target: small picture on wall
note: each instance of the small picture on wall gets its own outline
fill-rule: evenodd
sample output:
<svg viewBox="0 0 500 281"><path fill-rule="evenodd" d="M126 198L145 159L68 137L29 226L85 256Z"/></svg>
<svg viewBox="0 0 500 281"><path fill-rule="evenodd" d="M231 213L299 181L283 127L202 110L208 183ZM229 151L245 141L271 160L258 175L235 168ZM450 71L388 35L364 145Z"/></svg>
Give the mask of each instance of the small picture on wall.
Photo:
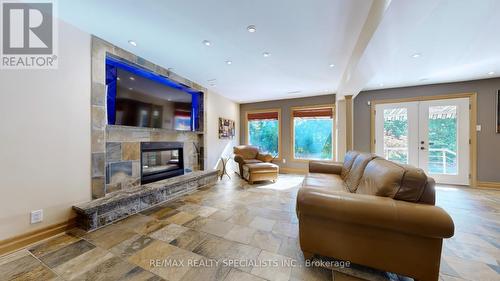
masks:
<svg viewBox="0 0 500 281"><path fill-rule="evenodd" d="M500 133L500 90L498 90L497 93L497 100L496 107L497 105L496 124L497 124L496 129L497 127L496 132L499 133Z"/></svg>
<svg viewBox="0 0 500 281"><path fill-rule="evenodd" d="M230 139L234 138L235 134L235 121L229 119L225 119L220 117L219 120L219 139Z"/></svg>

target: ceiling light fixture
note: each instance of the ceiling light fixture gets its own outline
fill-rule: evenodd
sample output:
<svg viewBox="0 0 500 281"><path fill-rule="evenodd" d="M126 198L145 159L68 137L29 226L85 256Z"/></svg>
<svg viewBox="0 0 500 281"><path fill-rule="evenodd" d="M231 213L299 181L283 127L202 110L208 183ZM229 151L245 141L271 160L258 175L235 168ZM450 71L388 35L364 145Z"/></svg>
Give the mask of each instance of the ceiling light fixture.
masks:
<svg viewBox="0 0 500 281"><path fill-rule="evenodd" d="M131 91L134 89L132 88L127 88Z"/></svg>
<svg viewBox="0 0 500 281"><path fill-rule="evenodd" d="M120 81L120 77L117 77L117 80Z"/></svg>
<svg viewBox="0 0 500 281"><path fill-rule="evenodd" d="M231 60L227 60L224 62L228 65L231 65L232 63L232 61Z"/></svg>
<svg viewBox="0 0 500 281"><path fill-rule="evenodd" d="M329 64L329 65L330 68L334 68L335 66L335 64Z"/></svg>
<svg viewBox="0 0 500 281"><path fill-rule="evenodd" d="M494 71L490 71L489 73L488 71L488 75L494 75L496 73Z"/></svg>
<svg viewBox="0 0 500 281"><path fill-rule="evenodd" d="M211 46L211 42L207 40L203 40L202 43L206 46Z"/></svg>
<svg viewBox="0 0 500 281"><path fill-rule="evenodd" d="M132 76L131 76L128 78L132 81L135 81L135 78Z"/></svg>
<svg viewBox="0 0 500 281"><path fill-rule="evenodd" d="M414 58L418 58L421 57L421 54L419 53L415 53L410 57Z"/></svg>
<svg viewBox="0 0 500 281"><path fill-rule="evenodd" d="M256 26L254 25L250 25L247 27L247 31L251 33L257 32L256 31Z"/></svg>
<svg viewBox="0 0 500 281"><path fill-rule="evenodd" d="M265 57L269 57L271 54L268 52L264 52L263 55Z"/></svg>
<svg viewBox="0 0 500 281"><path fill-rule="evenodd" d="M136 47L137 45L137 43L135 41L131 40L129 40L128 43L133 46Z"/></svg>

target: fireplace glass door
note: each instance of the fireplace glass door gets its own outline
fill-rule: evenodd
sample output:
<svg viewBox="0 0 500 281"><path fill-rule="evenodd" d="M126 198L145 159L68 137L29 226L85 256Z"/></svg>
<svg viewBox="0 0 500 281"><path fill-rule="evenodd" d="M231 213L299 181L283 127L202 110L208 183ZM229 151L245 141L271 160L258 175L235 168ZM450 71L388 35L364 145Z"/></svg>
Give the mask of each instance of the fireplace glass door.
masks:
<svg viewBox="0 0 500 281"><path fill-rule="evenodd" d="M142 153L142 172L143 176L151 175L161 173L163 173L174 170L181 169L179 158L179 150L176 149L174 150L148 151Z"/></svg>

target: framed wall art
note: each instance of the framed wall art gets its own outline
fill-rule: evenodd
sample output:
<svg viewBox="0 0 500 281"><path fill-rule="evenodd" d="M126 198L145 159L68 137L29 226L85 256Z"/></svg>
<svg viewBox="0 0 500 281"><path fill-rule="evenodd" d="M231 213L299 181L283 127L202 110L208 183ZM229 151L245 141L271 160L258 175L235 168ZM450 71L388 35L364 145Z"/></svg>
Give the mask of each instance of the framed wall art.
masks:
<svg viewBox="0 0 500 281"><path fill-rule="evenodd" d="M220 117L219 120L219 127L218 125L219 131L219 139L230 139L234 138L235 134L235 121L233 120L227 119Z"/></svg>

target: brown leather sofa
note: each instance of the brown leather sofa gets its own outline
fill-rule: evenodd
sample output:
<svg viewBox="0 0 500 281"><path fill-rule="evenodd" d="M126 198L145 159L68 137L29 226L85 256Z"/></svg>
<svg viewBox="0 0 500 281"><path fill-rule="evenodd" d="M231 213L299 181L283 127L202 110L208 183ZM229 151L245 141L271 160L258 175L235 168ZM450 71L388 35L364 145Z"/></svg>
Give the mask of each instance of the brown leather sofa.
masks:
<svg viewBox="0 0 500 281"><path fill-rule="evenodd" d="M351 151L346 154L344 163L320 162L309 162L309 173L305 178L297 196L297 212L299 223L300 246L306 258L312 258L314 254L332 257L386 271L400 274L420 280L438 280L443 238L453 237L454 225L450 216L441 208L434 206L435 201L434 180L426 175L422 170L411 166L398 164L378 157L372 154L367 154Z"/></svg>
<svg viewBox="0 0 500 281"><path fill-rule="evenodd" d="M258 181L269 180L276 181L278 177L279 167L271 162L274 158L269 154L260 153L258 148L253 146L247 145L242 145L240 146L235 146L233 149L234 155L235 153L234 159L239 165L240 176L247 180L252 185L254 181Z"/></svg>

